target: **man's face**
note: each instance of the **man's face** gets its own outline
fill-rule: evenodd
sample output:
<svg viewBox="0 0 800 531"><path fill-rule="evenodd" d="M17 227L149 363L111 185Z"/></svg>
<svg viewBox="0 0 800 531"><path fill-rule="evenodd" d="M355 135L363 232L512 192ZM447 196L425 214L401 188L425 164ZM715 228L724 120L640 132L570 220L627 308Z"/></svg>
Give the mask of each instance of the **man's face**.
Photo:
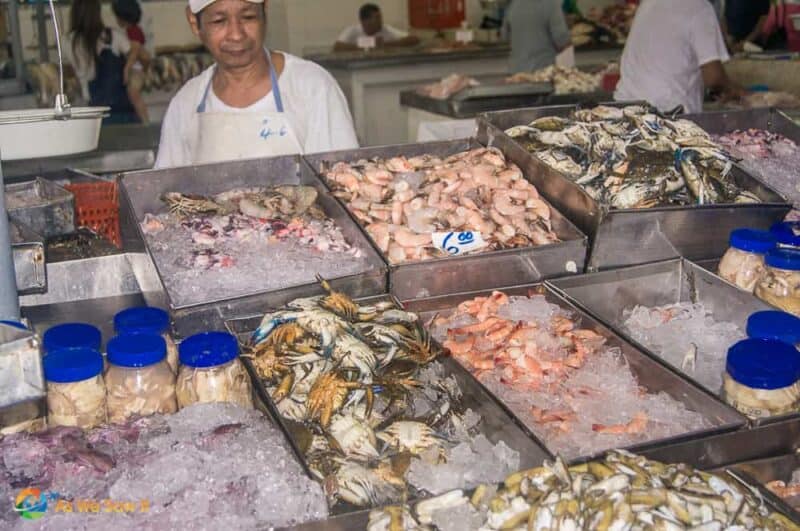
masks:
<svg viewBox="0 0 800 531"><path fill-rule="evenodd" d="M258 60L258 57L262 52L266 31L266 13L267 3L257 4L241 0L217 0L204 9L196 16L187 11L187 17L194 33L198 36L221 67L234 68L247 66Z"/></svg>
<svg viewBox="0 0 800 531"><path fill-rule="evenodd" d="M366 19L361 21L362 27L367 36L372 36L378 33L382 28L382 16L381 12L376 12Z"/></svg>

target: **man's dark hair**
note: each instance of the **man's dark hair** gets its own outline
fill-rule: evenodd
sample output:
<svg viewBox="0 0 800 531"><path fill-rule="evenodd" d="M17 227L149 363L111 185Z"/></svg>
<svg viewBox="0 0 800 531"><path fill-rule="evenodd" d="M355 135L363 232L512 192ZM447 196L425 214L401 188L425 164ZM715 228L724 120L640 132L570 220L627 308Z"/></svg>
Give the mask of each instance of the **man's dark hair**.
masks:
<svg viewBox="0 0 800 531"><path fill-rule="evenodd" d="M359 10L359 20L363 21L369 19L374 15L380 12L380 7L375 4L371 3L367 3L362 6Z"/></svg>
<svg viewBox="0 0 800 531"><path fill-rule="evenodd" d="M114 0L112 3L112 10L117 17L126 23L136 25L141 21L142 15L141 8L137 0Z"/></svg>

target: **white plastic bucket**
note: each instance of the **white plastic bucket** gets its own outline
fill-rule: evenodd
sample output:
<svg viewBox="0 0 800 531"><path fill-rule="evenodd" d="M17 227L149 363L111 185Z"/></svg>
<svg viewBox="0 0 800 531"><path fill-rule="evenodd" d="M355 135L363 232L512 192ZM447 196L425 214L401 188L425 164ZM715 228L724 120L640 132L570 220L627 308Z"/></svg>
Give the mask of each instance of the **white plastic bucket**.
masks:
<svg viewBox="0 0 800 531"><path fill-rule="evenodd" d="M18 160L60 156L91 151L97 148L103 114L110 110L106 107L76 107L71 110L70 119L56 119L54 109L38 109L0 112L0 160Z"/></svg>

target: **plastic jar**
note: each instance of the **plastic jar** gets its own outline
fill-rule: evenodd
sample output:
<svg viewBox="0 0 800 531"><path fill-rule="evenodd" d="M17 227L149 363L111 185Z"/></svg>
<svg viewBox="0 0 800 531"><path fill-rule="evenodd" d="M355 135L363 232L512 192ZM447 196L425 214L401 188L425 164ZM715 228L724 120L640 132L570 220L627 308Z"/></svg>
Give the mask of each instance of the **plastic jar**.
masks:
<svg viewBox="0 0 800 531"><path fill-rule="evenodd" d="M761 279L757 284L754 292L756 296L771 305L795 315L800 315L800 250L780 248L769 251L765 256L766 269Z"/></svg>
<svg viewBox="0 0 800 531"><path fill-rule="evenodd" d="M107 343L107 354L109 365L105 375L108 416L109 422L122 422L132 416L144 416L177 412L177 402L175 388L175 375L166 361L166 343L160 335L144 334L118 335Z"/></svg>
<svg viewBox="0 0 800 531"><path fill-rule="evenodd" d="M178 375L176 387L179 408L200 402L231 402L247 407L252 407L252 393L249 377L242 363L238 358L238 344L236 338L230 334L219 332L208 332L191 336L181 343L179 349L181 367Z"/></svg>
<svg viewBox="0 0 800 531"><path fill-rule="evenodd" d="M787 312L766 310L754 313L748 318L747 325L747 333L750 338L772 339L795 345L796 348L800 346L800 318Z"/></svg>
<svg viewBox="0 0 800 531"><path fill-rule="evenodd" d="M44 354L62 349L81 348L95 350L99 352L101 351L102 334L98 328L89 324L75 322L77 323L66 323L57 325L50 328L44 333L42 343Z"/></svg>
<svg viewBox="0 0 800 531"><path fill-rule="evenodd" d="M102 374L103 366L103 358L97 350L84 348L54 350L43 358L44 373L47 384L48 425L53 426L59 425L76 426L86 429L103 424L106 420L106 391Z"/></svg>
<svg viewBox="0 0 800 531"><path fill-rule="evenodd" d="M158 308L152 307L137 307L127 309L117 313L114 318L115 330L117 334L149 334L160 335L165 340L167 351L166 360L173 373L177 374L178 364L178 349L170 333L170 321L168 313Z"/></svg>
<svg viewBox="0 0 800 531"><path fill-rule="evenodd" d="M765 267L764 254L775 247L776 243L775 238L770 232L750 229L738 229L731 232L729 240L729 248L721 259L718 269L718 275L742 289L752 293L758 281L764 273Z"/></svg>
<svg viewBox="0 0 800 531"><path fill-rule="evenodd" d="M775 224L770 228L770 232L775 236L778 245L793 248L800 249L800 222L795 221L793 222L779 222Z"/></svg>
<svg viewBox="0 0 800 531"><path fill-rule="evenodd" d="M792 345L771 339L745 339L732 346L728 351L726 369L723 379L723 397L732 406L750 418L755 419L796 412L800 403L800 354Z"/></svg>

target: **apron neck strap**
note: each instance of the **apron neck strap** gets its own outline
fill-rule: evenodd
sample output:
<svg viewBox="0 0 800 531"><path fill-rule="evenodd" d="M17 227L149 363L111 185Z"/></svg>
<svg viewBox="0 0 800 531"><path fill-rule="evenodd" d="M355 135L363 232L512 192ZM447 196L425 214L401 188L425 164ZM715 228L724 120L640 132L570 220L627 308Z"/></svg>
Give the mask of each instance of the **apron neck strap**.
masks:
<svg viewBox="0 0 800 531"><path fill-rule="evenodd" d="M277 112L283 113L284 111L280 89L278 81L278 76L273 64L270 51L265 47L264 50L268 62L271 85L271 90L275 103ZM204 90L202 98L196 109L196 113L204 113L206 109L206 102L213 83L213 76L216 70L216 66L214 66L214 70Z"/></svg>

